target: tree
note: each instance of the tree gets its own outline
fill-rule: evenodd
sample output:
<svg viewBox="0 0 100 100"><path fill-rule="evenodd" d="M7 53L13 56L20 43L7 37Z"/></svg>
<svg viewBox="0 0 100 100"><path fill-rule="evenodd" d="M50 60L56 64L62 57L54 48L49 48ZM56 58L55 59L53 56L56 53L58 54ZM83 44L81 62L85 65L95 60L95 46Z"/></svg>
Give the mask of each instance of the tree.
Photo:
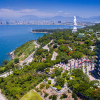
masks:
<svg viewBox="0 0 100 100"><path fill-rule="evenodd" d="M79 69L76 69L72 70L72 74L73 76L82 78L82 77L84 74L82 70L78 68Z"/></svg>
<svg viewBox="0 0 100 100"><path fill-rule="evenodd" d="M85 44L87 44L87 46L90 46L94 43L90 40L85 40Z"/></svg>
<svg viewBox="0 0 100 100"><path fill-rule="evenodd" d="M60 68L55 67L54 74L55 72L55 76L61 75L61 73L63 70L64 69Z"/></svg>
<svg viewBox="0 0 100 100"><path fill-rule="evenodd" d="M74 58L79 58L79 59L82 57L82 53L78 51L73 52L75 53L71 53L71 56Z"/></svg>
<svg viewBox="0 0 100 100"><path fill-rule="evenodd" d="M80 29L79 31L80 33L84 33L86 31L84 29Z"/></svg>
<svg viewBox="0 0 100 100"><path fill-rule="evenodd" d="M72 93L72 98L74 98L74 100L78 100L76 94L74 93Z"/></svg>
<svg viewBox="0 0 100 100"><path fill-rule="evenodd" d="M68 63L68 61L71 57L66 54L68 53L65 52L63 53L61 53L60 58L62 62Z"/></svg>
<svg viewBox="0 0 100 100"><path fill-rule="evenodd" d="M45 84L43 83L41 84L40 85L40 89L43 89L45 86Z"/></svg>
<svg viewBox="0 0 100 100"><path fill-rule="evenodd" d="M48 80L48 84L51 84L51 80Z"/></svg>
<svg viewBox="0 0 100 100"><path fill-rule="evenodd" d="M7 65L8 63L8 61L7 60L3 60L2 64L3 62L3 65Z"/></svg>
<svg viewBox="0 0 100 100"><path fill-rule="evenodd" d="M58 85L62 87L63 86L65 82L64 78L60 77L58 77L55 79L56 85Z"/></svg>
<svg viewBox="0 0 100 100"><path fill-rule="evenodd" d="M19 58L15 58L14 61L15 64L19 63Z"/></svg>
<svg viewBox="0 0 100 100"><path fill-rule="evenodd" d="M59 86L56 86L57 90L60 91L61 90L61 86L57 85Z"/></svg>
<svg viewBox="0 0 100 100"><path fill-rule="evenodd" d="M57 48L57 44L54 44L53 48Z"/></svg>
<svg viewBox="0 0 100 100"><path fill-rule="evenodd" d="M15 75L19 75L20 73L21 72L17 69L15 70L14 70L13 74Z"/></svg>
<svg viewBox="0 0 100 100"><path fill-rule="evenodd" d="M49 66L48 68L45 69L45 72L48 74L50 70Z"/></svg>
<svg viewBox="0 0 100 100"><path fill-rule="evenodd" d="M49 84L46 84L46 89L48 89L49 88Z"/></svg>
<svg viewBox="0 0 100 100"><path fill-rule="evenodd" d="M55 74L53 72L50 76L52 77L50 78L54 78L55 76Z"/></svg>

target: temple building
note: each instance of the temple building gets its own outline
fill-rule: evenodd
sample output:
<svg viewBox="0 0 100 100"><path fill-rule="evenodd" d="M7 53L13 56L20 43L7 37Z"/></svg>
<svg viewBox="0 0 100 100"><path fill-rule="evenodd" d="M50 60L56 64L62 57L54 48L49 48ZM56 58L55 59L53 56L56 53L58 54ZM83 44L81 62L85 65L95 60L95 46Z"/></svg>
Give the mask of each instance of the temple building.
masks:
<svg viewBox="0 0 100 100"><path fill-rule="evenodd" d="M80 38L86 37L85 36L85 34L83 33L79 33L77 37Z"/></svg>
<svg viewBox="0 0 100 100"><path fill-rule="evenodd" d="M95 36L100 36L100 31L99 31L95 33L97 35Z"/></svg>
<svg viewBox="0 0 100 100"><path fill-rule="evenodd" d="M89 32L93 32L93 29L89 29Z"/></svg>
<svg viewBox="0 0 100 100"><path fill-rule="evenodd" d="M77 27L76 16L74 16L74 26L72 32L73 33L77 32Z"/></svg>
<svg viewBox="0 0 100 100"><path fill-rule="evenodd" d="M98 38L97 41L97 50L95 63L95 73L99 79L100 77L100 38Z"/></svg>

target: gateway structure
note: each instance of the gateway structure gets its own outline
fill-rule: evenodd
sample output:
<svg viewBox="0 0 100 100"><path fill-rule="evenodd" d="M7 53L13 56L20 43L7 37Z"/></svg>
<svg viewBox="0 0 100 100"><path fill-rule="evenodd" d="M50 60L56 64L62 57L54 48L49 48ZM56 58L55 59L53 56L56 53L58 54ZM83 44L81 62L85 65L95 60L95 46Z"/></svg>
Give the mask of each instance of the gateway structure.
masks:
<svg viewBox="0 0 100 100"><path fill-rule="evenodd" d="M77 32L77 27L76 16L74 16L74 26L72 32L73 33Z"/></svg>

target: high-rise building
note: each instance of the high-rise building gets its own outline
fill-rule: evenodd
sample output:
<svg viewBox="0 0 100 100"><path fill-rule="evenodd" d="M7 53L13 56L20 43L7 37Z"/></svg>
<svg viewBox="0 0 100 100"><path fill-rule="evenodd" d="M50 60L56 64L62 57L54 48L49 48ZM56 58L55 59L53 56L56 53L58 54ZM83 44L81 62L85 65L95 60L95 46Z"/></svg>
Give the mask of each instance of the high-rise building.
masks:
<svg viewBox="0 0 100 100"><path fill-rule="evenodd" d="M100 38L98 38L97 41L97 50L95 63L95 73L98 77L99 79L100 77Z"/></svg>
<svg viewBox="0 0 100 100"><path fill-rule="evenodd" d="M74 16L74 26L72 32L73 33L77 32L77 27L76 16Z"/></svg>
<svg viewBox="0 0 100 100"><path fill-rule="evenodd" d="M61 21L58 21L58 23L61 23Z"/></svg>

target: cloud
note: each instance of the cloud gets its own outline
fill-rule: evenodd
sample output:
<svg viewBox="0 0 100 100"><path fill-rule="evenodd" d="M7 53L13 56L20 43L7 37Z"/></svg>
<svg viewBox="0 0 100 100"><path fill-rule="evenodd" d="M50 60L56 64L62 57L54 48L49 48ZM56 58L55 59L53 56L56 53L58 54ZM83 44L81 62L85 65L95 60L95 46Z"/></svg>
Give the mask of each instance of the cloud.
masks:
<svg viewBox="0 0 100 100"><path fill-rule="evenodd" d="M20 10L6 9L0 9L0 17L20 17L26 15L34 15L40 17L49 17L54 16L56 15L52 13L42 12L37 9L24 9Z"/></svg>
<svg viewBox="0 0 100 100"><path fill-rule="evenodd" d="M63 13L66 14L70 14L68 13Z"/></svg>
<svg viewBox="0 0 100 100"><path fill-rule="evenodd" d="M60 12L64 12L62 11L57 11Z"/></svg>

